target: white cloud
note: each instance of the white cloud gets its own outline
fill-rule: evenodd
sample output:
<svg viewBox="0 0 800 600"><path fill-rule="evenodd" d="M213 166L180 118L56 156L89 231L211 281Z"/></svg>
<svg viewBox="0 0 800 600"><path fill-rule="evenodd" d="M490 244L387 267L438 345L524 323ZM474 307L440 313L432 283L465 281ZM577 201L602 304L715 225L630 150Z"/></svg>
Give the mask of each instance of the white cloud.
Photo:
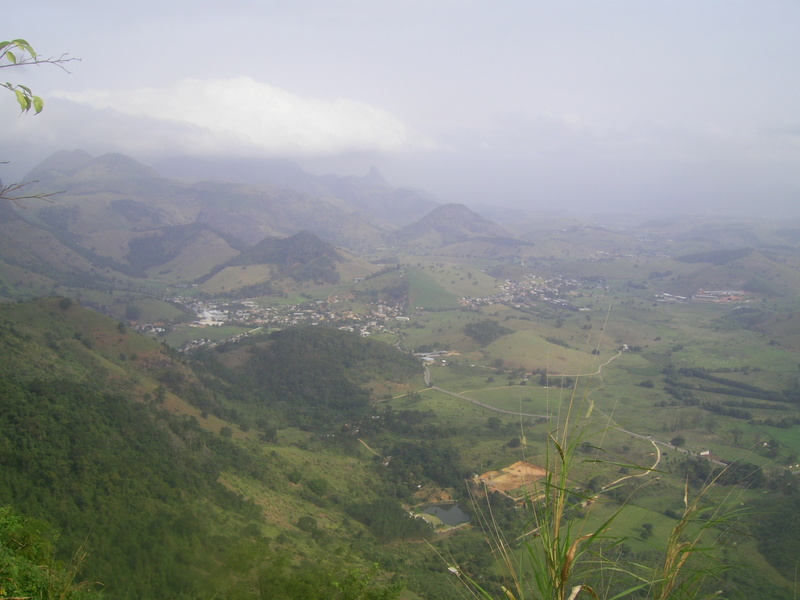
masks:
<svg viewBox="0 0 800 600"><path fill-rule="evenodd" d="M329 100L302 97L279 88L258 82L248 76L228 79L184 79L164 88L140 88L124 91L87 90L80 92L55 92L52 96L70 100L98 109L110 109L128 116L156 119L171 130L173 136L183 129L185 136L181 139L171 139L171 146L185 146L187 151L201 152L241 150L288 157L323 156L367 152L395 152L435 147L433 143L422 139L408 126L388 112L366 104L343 99ZM149 145L146 138L137 141L142 146ZM164 137L155 132L154 139Z"/></svg>

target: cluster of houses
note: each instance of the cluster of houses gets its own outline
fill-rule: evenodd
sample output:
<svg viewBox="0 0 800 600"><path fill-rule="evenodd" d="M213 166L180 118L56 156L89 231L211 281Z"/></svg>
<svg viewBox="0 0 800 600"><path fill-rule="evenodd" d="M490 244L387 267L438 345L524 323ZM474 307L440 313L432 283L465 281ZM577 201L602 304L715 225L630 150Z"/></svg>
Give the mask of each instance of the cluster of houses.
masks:
<svg viewBox="0 0 800 600"><path fill-rule="evenodd" d="M390 330L398 323L409 320L401 304L391 305L380 303L373 306L367 312L359 314L349 310L337 311L334 306L335 301L318 300L295 304L262 306L252 301L239 301L231 302L209 301L184 297L174 297L167 299L172 303L194 313L197 317L191 324L197 327L212 327L229 325L254 328L248 333L266 328L280 328L302 324L338 324L340 329L356 332L363 336ZM207 339L193 340L185 346L184 350L213 343ZM245 333L238 337L249 335Z"/></svg>
<svg viewBox="0 0 800 600"><path fill-rule="evenodd" d="M450 356L454 354L454 352L447 350L437 350L429 352L416 353L414 354L425 364L437 364L446 365L447 361L444 357Z"/></svg>
<svg viewBox="0 0 800 600"><path fill-rule="evenodd" d="M692 296L693 301L694 300L716 302L742 302L746 300L747 292L740 290L702 290L702 289Z"/></svg>
<svg viewBox="0 0 800 600"><path fill-rule="evenodd" d="M582 283L576 279L556 277L545 280L539 280L532 276L527 276L523 281L506 280L500 287L500 291L489 296L481 297L461 297L461 304L466 307L475 308L495 304L510 304L518 307L535 302L542 302L560 308L568 310L580 310L566 298L582 287Z"/></svg>
<svg viewBox="0 0 800 600"><path fill-rule="evenodd" d="M740 302L745 302L753 299L754 294L741 290L705 290L701 289L690 297L670 294L662 292L655 295L656 300L662 302L688 302L689 300L711 302L721 303Z"/></svg>
<svg viewBox="0 0 800 600"><path fill-rule="evenodd" d="M397 325L409 319L402 303L391 304L377 303L364 313L356 313L350 310L337 310L337 299L334 295L326 300L307 301L300 304L274 305L263 306L251 300L226 302L178 296L165 299L171 303L195 314L196 318L192 324L199 327L215 327L225 325L252 327L254 332L263 328L280 328L301 324L333 324L342 329L358 333L363 336L394 330ZM582 286L578 280L558 277L542 280L529 276L522 281L505 280L497 293L486 297L465 297L461 299L461 305L472 308L499 303L508 303L520 306L537 302L548 303L561 308L580 310L564 298ZM184 349L213 344L209 339L198 339L186 344ZM166 332L163 328L147 332L162 334ZM433 363L442 357L426 357ZM140 326L147 328L150 324Z"/></svg>
<svg viewBox="0 0 800 600"><path fill-rule="evenodd" d="M339 298L333 293L328 299L281 305L261 305L251 300L225 302L180 296L165 298L170 303L194 314L196 318L191 324L197 327L216 327L227 325L251 328L250 332L239 335L244 336L264 328L281 328L302 324L328 324L365 336L395 330L398 325L409 320L403 303L390 304L379 303L369 306L367 311L357 313L351 310L338 308ZM511 304L519 307L541 302L569 310L589 310L574 306L568 299L586 284L576 280L557 276L546 280L527 275L522 281L505 280L497 293L484 297L462 297L461 302L462 306L473 308L500 303ZM168 331L163 324L140 324L136 326L143 333L162 335ZM210 339L197 339L185 345L184 350L204 345L214 345ZM442 357L430 356L425 358L430 362L438 362Z"/></svg>

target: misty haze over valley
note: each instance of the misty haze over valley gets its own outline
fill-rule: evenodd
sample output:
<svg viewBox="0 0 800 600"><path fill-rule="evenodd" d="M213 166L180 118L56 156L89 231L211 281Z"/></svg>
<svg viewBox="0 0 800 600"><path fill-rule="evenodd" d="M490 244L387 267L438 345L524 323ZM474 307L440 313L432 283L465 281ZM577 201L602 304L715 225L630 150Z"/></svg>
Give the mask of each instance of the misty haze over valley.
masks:
<svg viewBox="0 0 800 600"><path fill-rule="evenodd" d="M232 0L115 5L45 1L10 13L0 49L0 178L0 598L184 598L372 600L699 598L794 599L800 553L800 151L798 139L800 8L794 4L491 3Z"/></svg>
<svg viewBox="0 0 800 600"><path fill-rule="evenodd" d="M79 58L64 72L43 68L26 69L22 81L46 100L47 110L33 119L18 118L12 93L1 97L0 125L6 148L14 148L1 178L15 181L58 149L82 149L95 156L118 151L151 166L180 155L223 161L233 159L289 159L314 174L363 175L375 164L392 185L425 190L444 203L592 213L727 215L778 218L798 215L798 106L800 87L796 73L798 8L791 2L776 2L766 8L745 2L723 8L710 1L649 8L632 1L607 6L581 1L562 6L541 2L487 6L477 2L305 2L298 6L268 1L236 0L221 8L206 2L142 2L107 12L94 0L73 5L47 1L10 15L7 30L32 42L41 55Z"/></svg>

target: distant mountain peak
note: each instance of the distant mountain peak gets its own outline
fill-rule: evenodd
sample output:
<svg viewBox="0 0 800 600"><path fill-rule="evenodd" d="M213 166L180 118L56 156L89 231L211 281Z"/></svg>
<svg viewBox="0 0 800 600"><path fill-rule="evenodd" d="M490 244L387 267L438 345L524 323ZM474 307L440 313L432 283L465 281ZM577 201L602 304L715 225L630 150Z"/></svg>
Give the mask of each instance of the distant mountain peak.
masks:
<svg viewBox="0 0 800 600"><path fill-rule="evenodd" d="M502 227L491 221L479 215L463 204L457 203L447 203L434 208L429 214L419 221L421 222L451 224L455 224L475 233L483 235L509 235Z"/></svg>
<svg viewBox="0 0 800 600"><path fill-rule="evenodd" d="M157 173L152 169L133 159L124 154L114 153L105 154L94 158L84 150L61 150L51 155L26 175L26 180L35 180L43 184L52 182L59 178L66 177L71 178L96 179L101 177L134 179L158 177Z"/></svg>
<svg viewBox="0 0 800 600"><path fill-rule="evenodd" d="M465 217L487 221L475 213L465 205L460 203L447 203L439 206L434 209L429 213L428 217L450 216L457 215L461 215Z"/></svg>
<svg viewBox="0 0 800 600"><path fill-rule="evenodd" d="M86 152L82 150L60 150L51 155L39 164L34 170L41 173L50 172L55 172L67 175L71 175L84 168L92 161L92 157ZM30 174L25 178L30 179Z"/></svg>
<svg viewBox="0 0 800 600"><path fill-rule="evenodd" d="M400 241L426 240L425 244L448 244L478 237L508 237L509 233L505 229L493 222L475 213L466 206L458 203L449 203L437 207L415 223L399 231L395 235Z"/></svg>
<svg viewBox="0 0 800 600"><path fill-rule="evenodd" d="M184 156L160 160L156 167L165 177L176 177L188 181L221 181L270 186L299 191L333 203L363 218L373 225L383 229L391 229L408 224L435 206L437 202L428 194L408 188L394 188L373 165L365 175L310 174L293 162L281 159L254 159L218 157L202 158Z"/></svg>
<svg viewBox="0 0 800 600"><path fill-rule="evenodd" d="M153 169L124 154L118 153L109 153L96 157L92 162L103 167L107 170L107 174L114 176L133 177L159 177L158 173Z"/></svg>
<svg viewBox="0 0 800 600"><path fill-rule="evenodd" d="M376 166L372 166L367 174L361 178L362 183L372 187L388 188L392 187L384 178Z"/></svg>

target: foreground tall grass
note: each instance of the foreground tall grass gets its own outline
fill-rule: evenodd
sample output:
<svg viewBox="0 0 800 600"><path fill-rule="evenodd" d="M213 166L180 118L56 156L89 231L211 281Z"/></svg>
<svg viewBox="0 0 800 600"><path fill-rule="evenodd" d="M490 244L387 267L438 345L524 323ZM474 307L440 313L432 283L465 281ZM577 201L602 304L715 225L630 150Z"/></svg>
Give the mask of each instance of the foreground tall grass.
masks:
<svg viewBox="0 0 800 600"><path fill-rule="evenodd" d="M683 512L660 549L660 560L655 564L640 564L625 558L622 544L626 539L614 535L612 524L629 507L628 500L617 502L610 516L598 523L571 515L577 508L608 500L607 495L629 478L642 477L643 485L659 475L653 469L600 459L604 434L609 428L590 434L588 423L580 418L587 404L585 395L578 397L577 384L558 405L564 408L548 429L545 458L546 476L526 492L524 506L530 516L529 524L518 538L508 540L496 523L484 490L471 490L476 516L505 580L500 597L506 600L576 600L580 598L615 600L628 597L667 600L719 597L722 593L719 576L726 566L719 561L718 537L728 531L739 516L735 511L725 513L708 499L716 480L692 493L686 481L683 491ZM588 445L596 451L590 460L608 466L638 469L638 474L622 478L600 490L592 492L576 489L575 472L585 455L577 456L579 448L585 450ZM450 570L457 574L470 596L487 600L498 598L454 564Z"/></svg>
<svg viewBox="0 0 800 600"><path fill-rule="evenodd" d="M74 555L71 564L66 565L56 560L51 543L41 534L45 524L33 522L17 514L9 506L0 506L0 600L97 600L102 597L96 584L81 581L80 570L87 556L85 549L81 547Z"/></svg>

